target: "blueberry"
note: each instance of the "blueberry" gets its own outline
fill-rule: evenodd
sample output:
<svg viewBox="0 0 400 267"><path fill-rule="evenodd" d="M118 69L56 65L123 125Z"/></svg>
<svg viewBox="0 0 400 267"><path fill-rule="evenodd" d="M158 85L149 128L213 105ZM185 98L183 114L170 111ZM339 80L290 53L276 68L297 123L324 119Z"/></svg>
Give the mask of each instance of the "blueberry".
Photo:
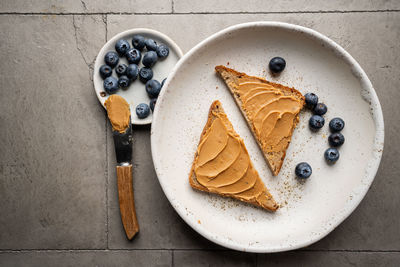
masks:
<svg viewBox="0 0 400 267"><path fill-rule="evenodd" d="M327 111L327 106L323 103L318 103L315 107L313 111L314 111L314 114L320 115L324 115Z"/></svg>
<svg viewBox="0 0 400 267"><path fill-rule="evenodd" d="M119 87L123 89L127 88L130 84L130 79L126 76L124 75L120 77L118 81L118 83Z"/></svg>
<svg viewBox="0 0 400 267"><path fill-rule="evenodd" d="M169 50L168 46L164 44L160 44L160 45L156 47L158 48L156 49L157 55L161 58L166 58L169 54Z"/></svg>
<svg viewBox="0 0 400 267"><path fill-rule="evenodd" d="M141 57L141 52L133 47L126 52L125 56L129 63L130 64L139 64Z"/></svg>
<svg viewBox="0 0 400 267"><path fill-rule="evenodd" d="M130 45L128 41L123 39L119 39L115 45L115 49L118 53L120 56L124 56L126 52L130 49Z"/></svg>
<svg viewBox="0 0 400 267"><path fill-rule="evenodd" d="M338 133L333 133L329 135L328 140L330 145L334 147L338 147L342 145L345 141L345 139L343 135L341 133L337 132Z"/></svg>
<svg viewBox="0 0 400 267"><path fill-rule="evenodd" d="M141 119L145 118L149 115L150 111L150 109L148 105L144 103L140 103L142 104L137 105L136 109L136 113L139 118Z"/></svg>
<svg viewBox="0 0 400 267"><path fill-rule="evenodd" d="M112 68L113 68L117 65L119 61L119 57L117 53L113 51L108 51L110 52L107 52L104 58L105 63L111 67Z"/></svg>
<svg viewBox="0 0 400 267"><path fill-rule="evenodd" d="M318 102L318 96L316 94L312 93L309 93L305 94L305 101L307 108L312 109L314 109Z"/></svg>
<svg viewBox="0 0 400 267"><path fill-rule="evenodd" d="M139 71L138 65L134 64L130 64L127 68L126 73L127 77L133 81L135 81L137 78Z"/></svg>
<svg viewBox="0 0 400 267"><path fill-rule="evenodd" d="M155 105L157 100L157 98L152 98L154 99L151 99L149 104L150 108L152 111L153 113Z"/></svg>
<svg viewBox="0 0 400 267"><path fill-rule="evenodd" d="M325 151L324 156L325 158L328 163L334 163L338 160L340 155L338 150L335 148L329 148Z"/></svg>
<svg viewBox="0 0 400 267"><path fill-rule="evenodd" d="M123 76L121 75L126 75L127 71L127 67L128 69L127 65L123 64L119 64L116 68L115 70L118 77Z"/></svg>
<svg viewBox="0 0 400 267"><path fill-rule="evenodd" d="M309 127L316 130L322 128L324 125L325 121L323 117L318 115L312 115L309 121Z"/></svg>
<svg viewBox="0 0 400 267"><path fill-rule="evenodd" d="M164 78L161 83L161 89L163 87L165 82L167 78Z"/></svg>
<svg viewBox="0 0 400 267"><path fill-rule="evenodd" d="M145 38L143 36L139 35L134 35L132 39L132 43L133 47L141 51L142 51L145 46Z"/></svg>
<svg viewBox="0 0 400 267"><path fill-rule="evenodd" d="M143 65L150 68L157 62L158 58L157 53L153 51L149 51L145 53L144 54L142 61Z"/></svg>
<svg viewBox="0 0 400 267"><path fill-rule="evenodd" d="M284 59L280 57L275 57L271 59L269 63L269 69L270 69L272 73L279 73L283 71L286 65L286 63Z"/></svg>
<svg viewBox="0 0 400 267"><path fill-rule="evenodd" d="M336 117L337 118L334 118L330 121L329 126L329 127L332 132L337 132L341 131L344 127L345 125L345 121L344 123L343 119Z"/></svg>
<svg viewBox="0 0 400 267"><path fill-rule="evenodd" d="M118 80L114 77L110 76L105 79L103 83L104 89L108 94L113 94L117 92L119 88L118 85Z"/></svg>
<svg viewBox="0 0 400 267"><path fill-rule="evenodd" d="M145 41L145 45L148 51L156 51L157 47L157 43L152 39L146 39Z"/></svg>
<svg viewBox="0 0 400 267"><path fill-rule="evenodd" d="M139 73L139 77L140 81L143 81L141 82L145 83L150 80L151 80L153 76L153 72L152 69L144 67L140 69Z"/></svg>
<svg viewBox="0 0 400 267"><path fill-rule="evenodd" d="M102 65L99 70L100 74L100 76L104 79L112 75L112 68L110 66L106 65Z"/></svg>
<svg viewBox="0 0 400 267"><path fill-rule="evenodd" d="M298 178L300 178L304 179L309 178L312 173L312 169L310 165L309 164L305 162L298 163L295 169L295 173Z"/></svg>
<svg viewBox="0 0 400 267"><path fill-rule="evenodd" d="M150 80L148 81L147 81L145 86L146 90L147 93L150 98L156 98L159 94L161 90L161 84L156 80Z"/></svg>

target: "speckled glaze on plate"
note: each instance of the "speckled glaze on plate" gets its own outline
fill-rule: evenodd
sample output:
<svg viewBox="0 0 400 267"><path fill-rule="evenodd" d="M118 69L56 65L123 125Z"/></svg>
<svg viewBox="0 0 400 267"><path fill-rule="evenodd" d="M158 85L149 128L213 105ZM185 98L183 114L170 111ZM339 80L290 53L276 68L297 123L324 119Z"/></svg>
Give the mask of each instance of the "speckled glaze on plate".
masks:
<svg viewBox="0 0 400 267"><path fill-rule="evenodd" d="M196 231L213 242L232 249L259 253L285 251L307 246L323 238L349 216L362 200L375 177L381 158L384 141L384 123L379 101L371 83L359 64L340 46L325 36L313 30L295 25L277 22L253 22L233 26L211 36L193 48L181 59L172 72L159 98L155 112L151 132L152 155L157 175L165 194L180 216ZM277 177L273 177L243 117L223 82L215 73L214 66L222 64L248 74L264 77L268 80L294 87L303 93L314 92L328 107L325 127L315 134L307 128L311 112L301 111L299 124L296 128L281 171ZM277 212L271 213L230 199L193 190L189 185L188 176L200 135L206 121L210 104L216 99L220 100L235 129L243 138L253 162L262 179L281 206ZM347 141L340 149L340 159L334 166L325 164L323 153L328 148L329 122L333 117L342 117L346 123L343 133ZM287 66L281 75L274 77L268 71L268 61L275 56L286 58ZM294 171L296 164L303 161L310 163L314 172L306 182L295 178Z"/></svg>
<svg viewBox="0 0 400 267"><path fill-rule="evenodd" d="M109 51L115 51L115 43L120 39L126 39L132 47L132 43L131 41L134 34L139 34L145 37L154 39L158 44L163 43L168 45L170 52L167 58L159 61L152 68L154 75L153 79L157 80L161 83L163 79L167 77L177 62L183 55L182 51L175 42L166 35L152 29L140 28L136 28L119 33L110 39L101 49L96 59L94 67L93 79L96 95L103 107L105 102L109 95L105 93L103 86L103 80L99 73L99 68L104 64L104 56ZM147 94L143 83L137 79L125 90L119 89L117 94L125 98L130 105L132 124L139 125L151 124L153 116L151 112L147 118L143 119L139 119L135 113L135 109L138 104L143 103L149 104L150 100ZM128 65L127 59L120 57L119 64L122 63ZM113 76L118 78L114 67L113 72ZM140 61L139 68L144 67Z"/></svg>

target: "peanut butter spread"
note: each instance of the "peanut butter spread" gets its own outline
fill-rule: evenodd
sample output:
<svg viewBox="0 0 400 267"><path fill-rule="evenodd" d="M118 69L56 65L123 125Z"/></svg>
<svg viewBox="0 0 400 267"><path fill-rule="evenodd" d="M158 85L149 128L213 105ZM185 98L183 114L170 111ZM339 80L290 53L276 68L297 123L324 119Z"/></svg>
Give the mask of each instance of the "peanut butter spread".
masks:
<svg viewBox="0 0 400 267"><path fill-rule="evenodd" d="M209 191L223 195L232 196L243 200L252 201L264 206L266 202L271 201L269 193L266 193L266 189L252 163L243 141L240 137L233 129L224 112L222 113L213 112L214 119L210 127L206 131L202 140L198 147L196 157L194 163L194 171L196 175L198 183L207 188Z"/></svg>
<svg viewBox="0 0 400 267"><path fill-rule="evenodd" d="M130 110L129 105L126 100L122 97L118 95L112 95L105 101L105 105L107 110L108 118L109 118L112 125L113 130L115 131L119 131L120 133L124 133L129 126L130 120Z"/></svg>
<svg viewBox="0 0 400 267"><path fill-rule="evenodd" d="M274 152L279 152L287 149L295 123L293 123L302 107L302 103L296 97L288 95L284 95L281 90L276 89L273 85L259 82L252 80L241 79L236 89L236 91L241 101L241 107L245 112L251 123L254 131L261 143L263 151Z"/></svg>

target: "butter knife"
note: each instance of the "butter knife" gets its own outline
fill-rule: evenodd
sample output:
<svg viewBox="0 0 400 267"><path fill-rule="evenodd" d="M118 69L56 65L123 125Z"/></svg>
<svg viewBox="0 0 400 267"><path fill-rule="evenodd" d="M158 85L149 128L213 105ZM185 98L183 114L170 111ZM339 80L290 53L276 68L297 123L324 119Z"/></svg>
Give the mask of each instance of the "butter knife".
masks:
<svg viewBox="0 0 400 267"><path fill-rule="evenodd" d="M131 120L129 123L129 128L123 133L113 130L112 134L113 134L117 163L116 171L117 175L118 193L121 218L127 238L130 240L139 232L139 225L137 220L134 199L132 179L132 145L133 137Z"/></svg>

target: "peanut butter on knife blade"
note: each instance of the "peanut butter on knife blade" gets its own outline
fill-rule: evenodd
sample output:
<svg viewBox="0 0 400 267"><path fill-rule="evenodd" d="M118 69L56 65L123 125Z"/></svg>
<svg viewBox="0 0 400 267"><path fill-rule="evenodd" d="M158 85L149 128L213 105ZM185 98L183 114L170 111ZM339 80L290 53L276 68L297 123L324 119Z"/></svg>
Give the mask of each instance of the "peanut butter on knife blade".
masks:
<svg viewBox="0 0 400 267"><path fill-rule="evenodd" d="M112 95L105 101L105 105L107 110L108 117L112 125L113 130L118 132L123 133L126 131L129 126L130 114L130 110L129 105L126 100L122 97L118 95Z"/></svg>

